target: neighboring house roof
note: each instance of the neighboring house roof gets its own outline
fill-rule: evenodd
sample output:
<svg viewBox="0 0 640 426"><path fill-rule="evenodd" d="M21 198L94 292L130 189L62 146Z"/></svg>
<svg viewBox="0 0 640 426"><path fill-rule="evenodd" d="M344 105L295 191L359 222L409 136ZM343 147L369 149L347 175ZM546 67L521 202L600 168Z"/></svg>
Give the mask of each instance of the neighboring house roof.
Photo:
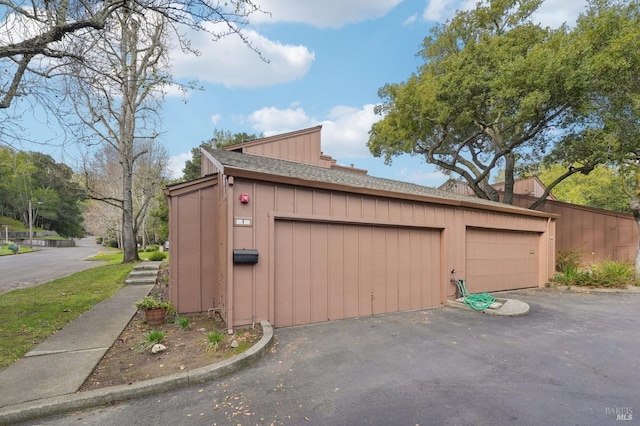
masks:
<svg viewBox="0 0 640 426"><path fill-rule="evenodd" d="M228 151L235 151L239 152L245 148L254 146L259 145L263 145L267 143L275 141L276 142L289 138L293 138L300 135L311 134L316 132L320 132L322 125L317 126L281 134L265 137L223 146L220 149Z"/></svg>
<svg viewBox="0 0 640 426"><path fill-rule="evenodd" d="M536 176L531 177L515 179L513 193L535 197L540 197L544 194L546 187ZM467 182L450 179L439 187L439 189L464 195L475 196L473 191ZM501 192L504 192L505 183L503 182L491 184L495 189ZM548 200L557 200L551 193L545 198Z"/></svg>
<svg viewBox="0 0 640 426"><path fill-rule="evenodd" d="M556 217L553 215L476 198L452 193L429 187L347 171L299 163L273 158L218 149L206 149L201 149L205 155L222 174L233 176L261 179L283 183L294 184L362 193L406 199L419 199L430 198L427 201L453 205L461 205L498 211L504 211L535 216Z"/></svg>
<svg viewBox="0 0 640 426"><path fill-rule="evenodd" d="M356 173L367 174L367 170L353 167L354 165L347 166L337 164L337 161L330 156L324 154L321 150L321 133L322 125L314 127L238 143L221 147L222 150L274 158L330 168L339 169Z"/></svg>

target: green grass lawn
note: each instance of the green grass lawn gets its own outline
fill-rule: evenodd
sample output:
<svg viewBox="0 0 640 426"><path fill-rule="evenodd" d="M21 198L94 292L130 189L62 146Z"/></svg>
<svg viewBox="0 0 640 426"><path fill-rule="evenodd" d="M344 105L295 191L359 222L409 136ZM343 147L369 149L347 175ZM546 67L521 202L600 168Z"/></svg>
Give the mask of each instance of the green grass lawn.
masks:
<svg viewBox="0 0 640 426"><path fill-rule="evenodd" d="M107 262L110 264L114 264L121 263L123 259L123 255L121 251L116 249L106 248L101 250L99 254L93 257L88 259L89 260L102 261ZM148 260L149 258L154 252L138 252L138 255L141 260ZM166 259L169 259L169 252L164 252Z"/></svg>
<svg viewBox="0 0 640 426"><path fill-rule="evenodd" d="M13 251L9 250L9 244L2 243L1 245L0 243L0 256L9 255L13 255L14 253ZM34 250L20 244L18 253L25 253L34 251Z"/></svg>
<svg viewBox="0 0 640 426"><path fill-rule="evenodd" d="M0 295L0 370L4 369L24 355L28 351L97 303L111 296L124 286L124 282L134 265L130 264L119 264L114 262L102 265L62 278L30 288L11 291ZM122 253L118 253L120 258L122 262Z"/></svg>
<svg viewBox="0 0 640 426"><path fill-rule="evenodd" d="M11 218L4 216L0 216L0 231L4 232L5 228L5 225L9 226L9 232L23 232L28 231L28 227L25 226L21 221Z"/></svg>

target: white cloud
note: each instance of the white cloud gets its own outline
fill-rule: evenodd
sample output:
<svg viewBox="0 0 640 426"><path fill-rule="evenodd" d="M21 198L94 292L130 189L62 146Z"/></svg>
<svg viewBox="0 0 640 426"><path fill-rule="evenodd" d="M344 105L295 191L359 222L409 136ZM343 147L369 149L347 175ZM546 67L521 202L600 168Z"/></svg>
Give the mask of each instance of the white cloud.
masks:
<svg viewBox="0 0 640 426"><path fill-rule="evenodd" d="M534 15L533 20L540 23L545 26L549 26L555 28L566 22L570 25L574 23L580 12L584 11L587 4L587 0L545 0ZM427 0L426 6L422 13L422 17L425 21L443 23L454 16L458 10L470 10L476 7L476 0Z"/></svg>
<svg viewBox="0 0 640 426"><path fill-rule="evenodd" d="M170 179L176 179L181 178L183 174L182 170L184 169L186 161L192 159L192 155L190 151L189 152L183 153L173 156L169 157L168 171Z"/></svg>
<svg viewBox="0 0 640 426"><path fill-rule="evenodd" d="M374 104L367 104L361 108L357 108L342 106L337 106L332 109L328 115L328 120L323 121L322 139L323 151L334 157L347 158L368 157L371 155L366 145L368 138L368 133L372 125L382 117L374 114Z"/></svg>
<svg viewBox="0 0 640 426"><path fill-rule="evenodd" d="M368 133L373 123L381 118L374 113L374 104L367 104L360 108L344 106L337 106L332 108L324 119L308 116L302 107L298 106L281 109L274 107L266 107L256 111L243 120L249 122L256 131L267 136L298 130L322 124L322 148L323 152L335 158L350 158L367 157L371 156L366 145L368 138Z"/></svg>
<svg viewBox="0 0 640 426"><path fill-rule="evenodd" d="M315 54L306 47L301 45L291 45L269 40L253 30L248 29L243 33L252 44L270 63L265 62L238 37L233 35L228 36L214 42L211 39L211 35L205 32L190 33L191 47L201 52L199 56L184 53L179 49L174 49L172 61L174 75L179 78L196 78L201 81L222 84L228 87L242 87L249 88L270 86L300 79L308 72L315 59Z"/></svg>
<svg viewBox="0 0 640 426"><path fill-rule="evenodd" d="M316 120L308 116L304 110L298 106L283 109L279 109L275 107L265 107L250 114L246 119L258 133L264 133L265 137L297 130L318 124Z"/></svg>
<svg viewBox="0 0 640 426"><path fill-rule="evenodd" d="M455 9L453 6L454 0L429 0L426 7L423 12L422 16L425 21L432 22L441 22L450 17L454 15ZM448 12L445 15L445 9ZM447 8L450 4L452 7Z"/></svg>
<svg viewBox="0 0 640 426"><path fill-rule="evenodd" d="M542 25L556 28L566 22L570 26L574 25L579 14L585 11L587 6L587 0L546 0L533 16L534 22L540 22Z"/></svg>
<svg viewBox="0 0 640 426"><path fill-rule="evenodd" d="M425 184L432 183L435 181L441 181L447 178L445 174L439 171L424 171L419 169L415 169L401 168L400 173L401 180L420 184Z"/></svg>
<svg viewBox="0 0 640 426"><path fill-rule="evenodd" d="M412 24L416 22L418 17L417 13L410 16L403 22L403 26L407 26Z"/></svg>
<svg viewBox="0 0 640 426"><path fill-rule="evenodd" d="M211 117L211 121L215 126L221 120L222 116L219 114L213 114Z"/></svg>
<svg viewBox="0 0 640 426"><path fill-rule="evenodd" d="M268 23L289 22L309 24L321 28L339 28L347 24L360 22L384 16L403 0L327 0L321 1L279 0L260 0L257 2L263 10L270 13L266 14L257 13L250 16L250 20L254 23Z"/></svg>

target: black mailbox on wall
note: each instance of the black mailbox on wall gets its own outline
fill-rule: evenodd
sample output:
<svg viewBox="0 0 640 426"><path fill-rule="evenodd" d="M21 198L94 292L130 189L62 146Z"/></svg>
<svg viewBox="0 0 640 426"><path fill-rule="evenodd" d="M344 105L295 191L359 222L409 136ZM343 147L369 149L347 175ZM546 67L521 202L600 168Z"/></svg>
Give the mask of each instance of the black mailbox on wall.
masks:
<svg viewBox="0 0 640 426"><path fill-rule="evenodd" d="M233 249L233 262L239 264L253 264L258 263L258 258L259 254L257 249Z"/></svg>

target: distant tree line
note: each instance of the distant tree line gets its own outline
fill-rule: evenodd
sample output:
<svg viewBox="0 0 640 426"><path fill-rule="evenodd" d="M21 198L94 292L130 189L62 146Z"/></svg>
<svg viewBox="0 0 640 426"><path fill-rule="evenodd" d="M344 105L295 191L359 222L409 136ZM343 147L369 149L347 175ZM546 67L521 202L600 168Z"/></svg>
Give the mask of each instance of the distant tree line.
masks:
<svg viewBox="0 0 640 426"><path fill-rule="evenodd" d="M231 145L253 140L263 137L263 135L249 134L245 133L245 132L233 133L229 131L218 129L214 129L213 136L209 141L204 141L197 147L191 149L192 159L185 162L185 166L183 170L183 180L186 181L192 180L201 177L201 148L221 148L228 145Z"/></svg>
<svg viewBox="0 0 640 426"><path fill-rule="evenodd" d="M64 164L58 163L48 155L42 153L17 151L9 147L0 147L0 215L21 221L25 227L29 227L29 203L31 202L34 226L54 231L65 237L79 237L83 235L83 218L82 203L85 198L83 190L74 178L74 174L71 168Z"/></svg>

